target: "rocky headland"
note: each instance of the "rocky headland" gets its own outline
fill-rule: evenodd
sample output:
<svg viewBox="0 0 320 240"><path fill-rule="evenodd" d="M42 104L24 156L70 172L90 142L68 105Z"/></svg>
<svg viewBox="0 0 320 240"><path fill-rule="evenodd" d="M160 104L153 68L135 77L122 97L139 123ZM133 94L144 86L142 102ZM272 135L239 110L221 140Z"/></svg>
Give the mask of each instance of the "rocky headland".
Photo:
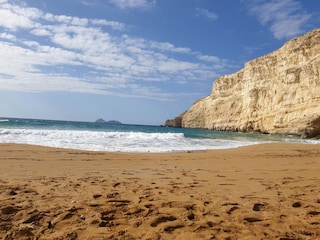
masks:
<svg viewBox="0 0 320 240"><path fill-rule="evenodd" d="M246 63L244 68L232 74L217 78L213 84L211 94L195 102L190 109L172 120L166 122L166 126L173 126L169 123L186 128L199 128L228 131L255 132L298 135L304 137L314 137L320 135L320 27L299 37L293 39L284 44L280 49Z"/></svg>

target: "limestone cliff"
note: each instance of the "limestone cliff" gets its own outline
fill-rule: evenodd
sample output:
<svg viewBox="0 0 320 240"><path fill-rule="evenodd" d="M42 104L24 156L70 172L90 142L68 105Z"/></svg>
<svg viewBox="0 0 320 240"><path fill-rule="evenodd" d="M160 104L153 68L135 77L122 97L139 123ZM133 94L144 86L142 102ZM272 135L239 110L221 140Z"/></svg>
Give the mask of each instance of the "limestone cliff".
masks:
<svg viewBox="0 0 320 240"><path fill-rule="evenodd" d="M293 134L308 137L312 137L320 135L320 27L304 35L289 41L283 45L280 49L261 57L246 63L243 69L235 73L218 78L214 83L211 94L208 96L195 102L191 108L183 114L181 122L182 127L251 132L277 133L286 134Z"/></svg>

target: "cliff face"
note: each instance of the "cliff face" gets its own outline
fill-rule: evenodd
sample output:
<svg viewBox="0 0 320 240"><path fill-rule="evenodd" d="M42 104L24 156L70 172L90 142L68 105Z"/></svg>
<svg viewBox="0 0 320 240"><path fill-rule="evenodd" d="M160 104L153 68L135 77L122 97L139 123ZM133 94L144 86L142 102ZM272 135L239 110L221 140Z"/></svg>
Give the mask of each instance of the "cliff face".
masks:
<svg viewBox="0 0 320 240"><path fill-rule="evenodd" d="M164 125L164 126L171 127L181 128L182 126L182 118L184 114L183 112L182 114L181 114L175 118L174 119L170 119L166 120L165 124Z"/></svg>
<svg viewBox="0 0 320 240"><path fill-rule="evenodd" d="M182 127L251 132L253 131L269 133L276 133L300 135L306 137L312 137L320 134L320 28L319 28L286 43L279 49L271 53L246 63L243 69L233 74L220 77L214 82L211 94L208 96L195 102L191 108L183 114L181 122Z"/></svg>

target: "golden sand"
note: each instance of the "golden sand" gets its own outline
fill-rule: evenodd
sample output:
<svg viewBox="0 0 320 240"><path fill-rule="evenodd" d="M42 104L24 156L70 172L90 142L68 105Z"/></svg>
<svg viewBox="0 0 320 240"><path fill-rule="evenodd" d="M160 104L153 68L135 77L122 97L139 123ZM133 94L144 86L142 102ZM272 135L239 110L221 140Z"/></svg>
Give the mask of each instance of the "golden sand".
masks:
<svg viewBox="0 0 320 240"><path fill-rule="evenodd" d="M320 239L320 145L306 145L277 143L243 147L236 149L157 154L145 153L114 153L81 151L12 144L0 144L0 239L148 239L152 240L191 239Z"/></svg>

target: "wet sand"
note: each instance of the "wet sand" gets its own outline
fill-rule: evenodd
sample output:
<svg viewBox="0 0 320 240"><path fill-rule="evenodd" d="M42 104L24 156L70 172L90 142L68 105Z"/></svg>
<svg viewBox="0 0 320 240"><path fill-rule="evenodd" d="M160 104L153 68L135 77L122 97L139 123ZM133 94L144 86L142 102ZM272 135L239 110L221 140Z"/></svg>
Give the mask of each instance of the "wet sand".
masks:
<svg viewBox="0 0 320 240"><path fill-rule="evenodd" d="M243 147L236 149L157 154L145 153L111 153L82 151L13 144L0 144L0 239L148 239L152 240L183 239L279 239L283 240L296 239L320 239L320 145L309 145L277 143Z"/></svg>

